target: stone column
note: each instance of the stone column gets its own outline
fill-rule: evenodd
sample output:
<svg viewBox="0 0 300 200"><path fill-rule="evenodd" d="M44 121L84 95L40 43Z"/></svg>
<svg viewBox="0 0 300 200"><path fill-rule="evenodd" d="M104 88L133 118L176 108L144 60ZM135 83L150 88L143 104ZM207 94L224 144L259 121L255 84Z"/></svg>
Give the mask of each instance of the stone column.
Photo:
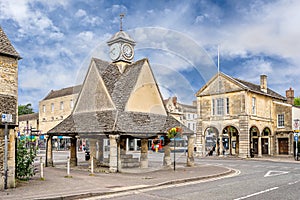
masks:
<svg viewBox="0 0 300 200"><path fill-rule="evenodd" d="M97 155L97 140L95 139L91 139L89 140L90 142L90 148L89 146L90 155L89 166L91 163L93 157L93 166L94 170L96 168L98 164Z"/></svg>
<svg viewBox="0 0 300 200"><path fill-rule="evenodd" d="M258 157L262 157L262 149L261 136L259 136L258 139Z"/></svg>
<svg viewBox="0 0 300 200"><path fill-rule="evenodd" d="M8 129L8 158L7 163L8 167L7 176L8 174L7 180L7 184L8 188L14 188L16 187L15 176L15 149L15 142L16 138L15 137L15 133L14 129Z"/></svg>
<svg viewBox="0 0 300 200"><path fill-rule="evenodd" d="M76 145L77 147L76 143L77 145L77 138L75 137L71 137L70 140L71 144L70 151L70 166L75 167L73 166L77 166L77 150Z"/></svg>
<svg viewBox="0 0 300 200"><path fill-rule="evenodd" d="M187 166L190 167L194 166L194 147L195 137L196 136L192 135L188 137L188 149L187 162Z"/></svg>
<svg viewBox="0 0 300 200"><path fill-rule="evenodd" d="M140 163L140 167L143 168L148 168L148 139L141 139L141 148Z"/></svg>
<svg viewBox="0 0 300 200"><path fill-rule="evenodd" d="M270 155L273 156L274 156L274 149L275 151L274 145L275 147L274 140L274 136L270 136L269 138L270 144Z"/></svg>
<svg viewBox="0 0 300 200"><path fill-rule="evenodd" d="M220 134L219 141L219 156L223 156L223 152L224 148L223 143L223 136L224 135Z"/></svg>
<svg viewBox="0 0 300 200"><path fill-rule="evenodd" d="M164 155L163 166L168 167L166 168L171 168L171 154L170 143L168 144L163 147L164 149Z"/></svg>
<svg viewBox="0 0 300 200"><path fill-rule="evenodd" d="M118 148L117 139L119 136L113 135L109 135L110 147L109 165L109 171L114 173L118 171L118 165L119 163L118 164L119 157L118 159L119 155L118 157L119 152Z"/></svg>
<svg viewBox="0 0 300 200"><path fill-rule="evenodd" d="M45 162L46 167L52 166L53 168L53 159L52 144L52 136L48 136L47 138L46 149L46 164Z"/></svg>

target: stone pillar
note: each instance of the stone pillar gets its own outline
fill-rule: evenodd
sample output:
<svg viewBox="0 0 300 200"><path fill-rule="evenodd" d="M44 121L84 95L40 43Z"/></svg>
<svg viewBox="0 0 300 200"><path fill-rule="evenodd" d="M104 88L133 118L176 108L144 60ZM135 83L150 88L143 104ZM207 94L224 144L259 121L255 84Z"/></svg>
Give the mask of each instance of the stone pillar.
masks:
<svg viewBox="0 0 300 200"><path fill-rule="evenodd" d="M140 167L143 168L148 168L148 139L141 139L141 148L140 163Z"/></svg>
<svg viewBox="0 0 300 200"><path fill-rule="evenodd" d="M170 143L168 144L163 147L164 149L164 155L163 166L168 167L166 168L171 168L171 154Z"/></svg>
<svg viewBox="0 0 300 200"><path fill-rule="evenodd" d="M134 151L137 151L137 139L134 139Z"/></svg>
<svg viewBox="0 0 300 200"><path fill-rule="evenodd" d="M14 188L16 187L15 176L15 140L15 133L14 129L8 129L8 158L7 162L8 168L7 175L7 187L10 188Z"/></svg>
<svg viewBox="0 0 300 200"><path fill-rule="evenodd" d="M48 136L47 138L46 149L46 164L45 162L46 167L52 166L53 168L53 159L52 144L52 136Z"/></svg>
<svg viewBox="0 0 300 200"><path fill-rule="evenodd" d="M258 157L262 157L262 149L261 136L259 136L258 139Z"/></svg>
<svg viewBox="0 0 300 200"><path fill-rule="evenodd" d="M187 162L187 166L190 167L194 166L194 149L195 137L196 136L192 135L188 137L188 149Z"/></svg>
<svg viewBox="0 0 300 200"><path fill-rule="evenodd" d="M223 136L224 135L220 134L219 141L219 156L223 156L223 152L224 148L223 143Z"/></svg>
<svg viewBox="0 0 300 200"><path fill-rule="evenodd" d="M109 171L113 173L118 171L118 165L119 155L118 157L119 152L118 147L117 140L119 136L113 135L109 135L110 147L109 165Z"/></svg>
<svg viewBox="0 0 300 200"><path fill-rule="evenodd" d="M270 137L269 141L270 139L270 155L273 156L274 156L274 152L275 150L274 146L275 146L274 140L274 136L270 136L269 139Z"/></svg>
<svg viewBox="0 0 300 200"><path fill-rule="evenodd" d="M77 142L77 138L75 137L71 137L70 140L71 144L70 151L70 166L75 167L73 166L77 166L77 150L76 146Z"/></svg>
<svg viewBox="0 0 300 200"><path fill-rule="evenodd" d="M97 155L97 140L95 139L91 139L89 140L90 142L90 148L89 146L90 153L90 157L89 164L90 166L91 162L91 161L93 157L93 166L94 170L96 168L98 164Z"/></svg>
<svg viewBox="0 0 300 200"><path fill-rule="evenodd" d="M104 145L103 138L101 137L97 142L98 147L97 145L98 158L97 158L100 163L102 163L104 159L103 160L104 155L103 157L104 153L103 147Z"/></svg>

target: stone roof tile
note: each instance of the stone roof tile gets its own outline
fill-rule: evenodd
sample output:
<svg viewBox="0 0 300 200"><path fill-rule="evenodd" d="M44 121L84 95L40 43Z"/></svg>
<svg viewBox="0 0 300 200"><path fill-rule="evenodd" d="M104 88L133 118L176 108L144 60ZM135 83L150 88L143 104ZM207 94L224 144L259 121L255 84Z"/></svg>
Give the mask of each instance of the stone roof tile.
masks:
<svg viewBox="0 0 300 200"><path fill-rule="evenodd" d="M3 54L11 56L16 58L21 59L20 55L18 53L13 46L10 41L1 27L0 25L0 54Z"/></svg>
<svg viewBox="0 0 300 200"><path fill-rule="evenodd" d="M51 90L50 93L42 100L46 100L59 97L75 94L79 93L80 89L81 89L82 85L76 85L78 86L74 86L66 88L65 88L58 90Z"/></svg>
<svg viewBox="0 0 300 200"><path fill-rule="evenodd" d="M255 84L239 79L235 78L233 78L237 81L249 88L251 91L265 95L267 94L268 95L275 98L283 100L286 100L286 98L272 90L268 88L267 89L267 93L262 92L260 86L260 85Z"/></svg>

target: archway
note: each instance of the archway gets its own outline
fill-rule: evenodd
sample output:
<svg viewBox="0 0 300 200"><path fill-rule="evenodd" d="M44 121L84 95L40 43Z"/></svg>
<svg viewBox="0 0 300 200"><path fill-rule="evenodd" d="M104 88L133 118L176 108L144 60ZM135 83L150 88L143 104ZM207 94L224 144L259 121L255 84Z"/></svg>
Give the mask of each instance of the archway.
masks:
<svg viewBox="0 0 300 200"><path fill-rule="evenodd" d="M259 150L258 145L259 130L256 126L252 126L250 129L250 137L249 142L250 140L250 156L251 154L251 150L253 150L253 154L256 154L257 155Z"/></svg>
<svg viewBox="0 0 300 200"><path fill-rule="evenodd" d="M238 155L239 153L239 137L238 130L233 126L227 126L223 129L222 140L223 148L223 152L220 153L226 153L230 155Z"/></svg>
<svg viewBox="0 0 300 200"><path fill-rule="evenodd" d="M205 131L205 155L211 155L215 152L218 155L218 152L216 152L215 151L217 148L218 143L217 138L219 137L219 133L217 129L218 128L212 127L208 127ZM212 152L211 153L211 154L208 153Z"/></svg>
<svg viewBox="0 0 300 200"><path fill-rule="evenodd" d="M262 154L270 154L270 138L271 132L269 128L267 127L263 129L261 136L261 144Z"/></svg>

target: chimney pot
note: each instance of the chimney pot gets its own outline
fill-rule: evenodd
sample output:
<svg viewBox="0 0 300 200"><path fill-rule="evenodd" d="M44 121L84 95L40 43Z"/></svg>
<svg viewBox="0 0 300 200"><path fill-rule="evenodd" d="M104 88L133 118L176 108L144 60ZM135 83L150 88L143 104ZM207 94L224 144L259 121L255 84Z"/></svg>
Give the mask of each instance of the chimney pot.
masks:
<svg viewBox="0 0 300 200"><path fill-rule="evenodd" d="M261 75L260 78L260 88L262 92L267 93L267 76L265 75Z"/></svg>

